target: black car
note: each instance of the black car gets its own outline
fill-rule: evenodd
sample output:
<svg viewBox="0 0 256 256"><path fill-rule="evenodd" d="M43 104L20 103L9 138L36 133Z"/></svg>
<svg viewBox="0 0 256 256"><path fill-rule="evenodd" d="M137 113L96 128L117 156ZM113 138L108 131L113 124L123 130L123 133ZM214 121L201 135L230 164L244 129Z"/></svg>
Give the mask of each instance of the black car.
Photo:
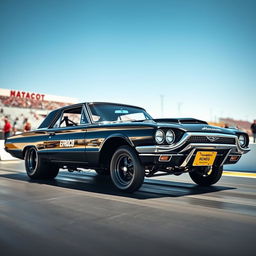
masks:
<svg viewBox="0 0 256 256"><path fill-rule="evenodd" d="M114 185L121 190L129 192L137 191L142 184L145 176L150 177L162 174L172 174L179 175L187 172L197 185L208 186L217 182L221 177L224 164L234 164L240 159L241 155L249 151L249 138L247 134L241 131L222 128L208 125L207 122L191 118L173 119L175 118L153 119L143 108L121 104L96 102L94 103L82 103L61 108L53 111L47 116L38 129L8 138L5 143L6 150L13 156L25 160L25 165L28 176L32 179L48 179L56 177L61 167L72 171L82 168L93 169L100 175L110 174Z"/></svg>

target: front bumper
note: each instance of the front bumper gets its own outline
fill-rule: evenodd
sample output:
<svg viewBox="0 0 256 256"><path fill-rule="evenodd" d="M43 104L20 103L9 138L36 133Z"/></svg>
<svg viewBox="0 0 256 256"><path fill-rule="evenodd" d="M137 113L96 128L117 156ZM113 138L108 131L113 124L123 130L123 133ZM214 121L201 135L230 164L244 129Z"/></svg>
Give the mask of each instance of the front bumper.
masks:
<svg viewBox="0 0 256 256"><path fill-rule="evenodd" d="M238 162L242 154L245 154L251 150L248 148L241 148L237 136L233 135L205 133L186 133L183 137L178 143L171 145L163 145L141 146L137 146L136 149L138 153L142 163L145 165L161 165L165 167L185 168L192 165L194 157L198 151L217 151L217 156L215 160L214 165L221 166L225 164L234 164ZM188 139L192 136L203 136L226 137L235 139L235 144L228 144L206 143L187 143ZM169 156L169 161L164 161L160 160L160 157L164 155L165 156Z"/></svg>
<svg viewBox="0 0 256 256"><path fill-rule="evenodd" d="M186 154L139 154L140 159L143 165L146 166L150 166L154 165L156 166L160 166L164 168L168 167L181 168L191 167L195 158L197 151L201 151L200 147L199 149L192 150L190 153ZM214 164L214 165L221 166L225 164L234 164L238 162L241 156L241 154L231 154L230 151L218 151L217 154ZM161 161L160 158L162 156L166 156L170 157L168 161ZM235 157L236 157L236 160L230 160Z"/></svg>

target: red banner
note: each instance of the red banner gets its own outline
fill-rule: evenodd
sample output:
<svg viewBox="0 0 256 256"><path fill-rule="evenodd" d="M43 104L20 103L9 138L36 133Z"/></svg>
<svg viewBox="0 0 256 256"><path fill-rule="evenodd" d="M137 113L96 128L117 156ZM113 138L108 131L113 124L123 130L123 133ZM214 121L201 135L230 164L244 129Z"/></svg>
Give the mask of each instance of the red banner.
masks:
<svg viewBox="0 0 256 256"><path fill-rule="evenodd" d="M23 98L30 99L34 100L43 101L45 96L44 94L32 93L22 91L18 91L12 90L10 92L10 97Z"/></svg>

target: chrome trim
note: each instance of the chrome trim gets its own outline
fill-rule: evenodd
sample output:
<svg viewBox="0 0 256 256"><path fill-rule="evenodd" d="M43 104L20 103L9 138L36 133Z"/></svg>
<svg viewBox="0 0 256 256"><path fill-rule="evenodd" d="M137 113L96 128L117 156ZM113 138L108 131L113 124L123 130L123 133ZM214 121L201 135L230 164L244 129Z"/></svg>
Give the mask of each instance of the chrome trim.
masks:
<svg viewBox="0 0 256 256"><path fill-rule="evenodd" d="M87 118L88 122L87 124L92 124L91 119L88 112L88 108L87 110L85 103L84 105L83 103L82 110L85 114ZM82 115L82 112L81 113Z"/></svg>
<svg viewBox="0 0 256 256"><path fill-rule="evenodd" d="M93 121L92 114L92 113L88 104L89 103L85 103L84 105L87 110L88 115L90 120L90 123L92 124L96 123Z"/></svg>
<svg viewBox="0 0 256 256"><path fill-rule="evenodd" d="M139 154L139 156L141 156L146 157L144 156L152 157L153 155L153 157L157 156L155 157L160 156L163 154L155 154L147 153L149 154L146 153L144 154ZM171 156L171 157L174 156L184 156L184 154L165 154L163 155Z"/></svg>
<svg viewBox="0 0 256 256"><path fill-rule="evenodd" d="M214 142L220 138L216 136L217 137L213 136L206 136L206 137L210 142Z"/></svg>
<svg viewBox="0 0 256 256"><path fill-rule="evenodd" d="M169 145L161 145L143 146L137 146L136 149L139 153L147 153L151 152L153 153L164 152L172 150L174 150L179 147L180 147L186 142L189 137L188 133L185 133L182 137L180 141L177 143L176 143Z"/></svg>
<svg viewBox="0 0 256 256"><path fill-rule="evenodd" d="M181 167L186 167L188 163L192 157L196 149L196 148L192 149L191 151L183 162L180 166Z"/></svg>
<svg viewBox="0 0 256 256"><path fill-rule="evenodd" d="M220 167L223 166L228 157L232 150L231 148L227 153L220 165Z"/></svg>
<svg viewBox="0 0 256 256"><path fill-rule="evenodd" d="M153 156L153 157L162 155L160 154L139 154L139 156L144 156L142 157L146 156L151 157Z"/></svg>
<svg viewBox="0 0 256 256"><path fill-rule="evenodd" d="M232 151L232 153L236 153L243 154L249 152L250 150L249 148L245 149L240 149L237 144L209 144L197 143L194 143L187 145L184 149L179 152L184 152L188 150L193 148L208 149L216 150L221 149L231 149Z"/></svg>
<svg viewBox="0 0 256 256"><path fill-rule="evenodd" d="M168 145L161 145L141 146L137 146L136 149L138 153L160 153L165 152L172 151L184 145L188 139L192 136L203 136L208 137L206 136L223 137L234 138L236 142L235 144L224 144L200 143L190 144L185 147L181 152L183 152L190 149L194 147L206 147L206 149L233 149L233 153L238 153L243 154L248 152L251 150L248 148L242 148L238 140L238 136L234 135L227 134L213 133L190 132L189 132L186 132L182 137L180 141L174 144Z"/></svg>
<svg viewBox="0 0 256 256"><path fill-rule="evenodd" d="M206 149L210 149L214 150L219 149L235 149L238 147L234 144L212 144L196 143L192 143L188 145L185 148L180 151L180 152L184 152L188 150L197 147L195 148Z"/></svg>

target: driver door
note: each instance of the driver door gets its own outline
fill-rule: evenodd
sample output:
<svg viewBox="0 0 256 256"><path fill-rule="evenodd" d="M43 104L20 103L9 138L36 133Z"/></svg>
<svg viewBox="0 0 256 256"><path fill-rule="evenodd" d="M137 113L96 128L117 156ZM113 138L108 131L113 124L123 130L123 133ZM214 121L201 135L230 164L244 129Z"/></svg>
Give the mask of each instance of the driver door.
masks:
<svg viewBox="0 0 256 256"><path fill-rule="evenodd" d="M70 108L65 108L58 119L55 123L52 128L48 129L48 139L45 146L49 158L53 161L60 162L64 164L81 163L85 164L85 140L86 128L88 123L88 119L85 112L83 105Z"/></svg>

